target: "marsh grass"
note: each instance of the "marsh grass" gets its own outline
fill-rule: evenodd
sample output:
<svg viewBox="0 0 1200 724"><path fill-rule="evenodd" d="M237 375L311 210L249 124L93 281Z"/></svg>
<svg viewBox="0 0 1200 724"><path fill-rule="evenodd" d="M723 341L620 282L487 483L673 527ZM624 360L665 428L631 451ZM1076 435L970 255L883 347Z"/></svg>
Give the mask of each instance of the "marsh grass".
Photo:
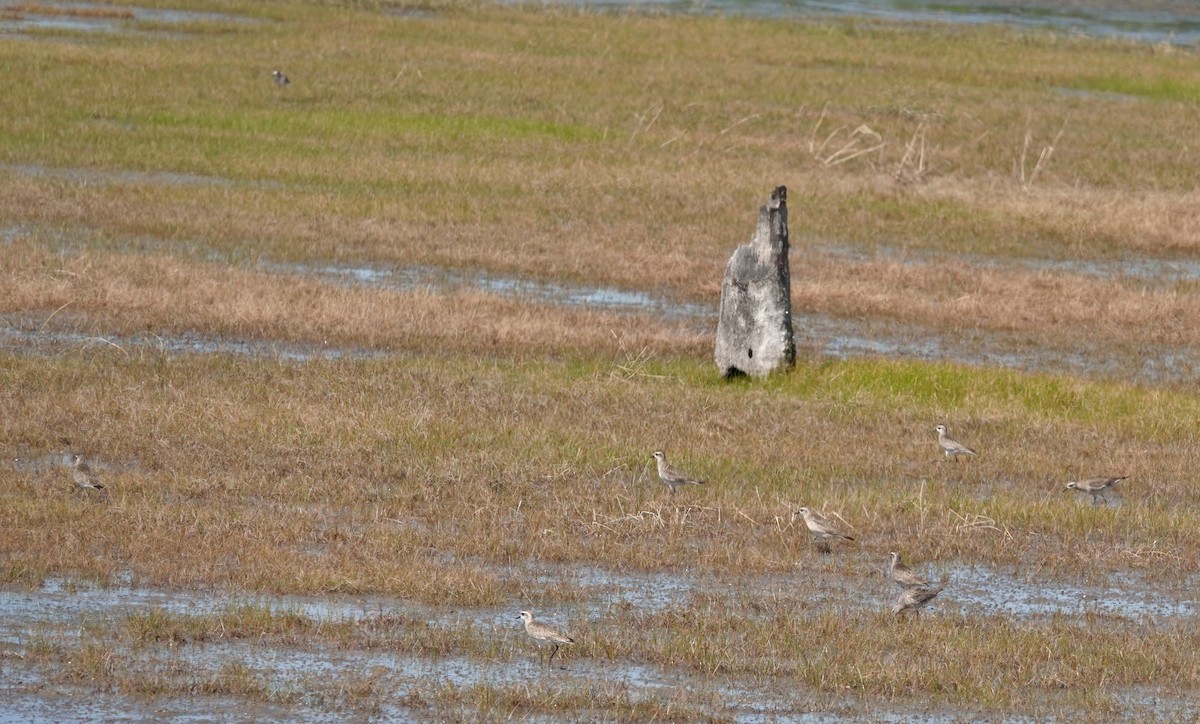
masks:
<svg viewBox="0 0 1200 724"><path fill-rule="evenodd" d="M648 317L579 308L561 308L536 300L508 299L496 294L464 290L447 295L428 290L396 291L343 287L297 276L231 268L225 265L188 263L161 256L87 255L66 261L46 254L38 271L16 258L26 249L17 244L0 251L10 262L11 294L0 305L0 313L47 309L38 330L82 331L129 335L149 330L154 334L204 333L233 338L290 341L389 349L458 352L491 348L492 353L542 355L623 344L660 353L701 350L702 333L687 320L665 325Z"/></svg>
<svg viewBox="0 0 1200 724"><path fill-rule="evenodd" d="M717 712L746 704L722 688L747 680L785 703L807 706L849 694L862 701L954 708L972 704L993 712L1024 713L1083 711L1113 715L1125 710L1120 691L1188 685L1197 676L1196 631L1186 620L1140 621L1083 611L1021 621L1005 617L938 613L904 617L817 600L803 590L778 589L768 592L707 593L652 611L622 607L574 629L581 643L573 648L568 669L616 673L629 664L679 673L693 683L670 694L645 696L618 675L561 681L543 675L520 684L462 683L408 687L406 707L473 707L481 710L582 712L630 707L635 711L656 711L664 707ZM259 647L336 647L350 655L380 649L404 658L461 657L491 666L529 657L526 638L444 622L433 626L416 618L386 614L350 621L322 621L299 613L242 607L209 615L184 615L150 611L125 617L123 627L93 630L91 643L30 646L31 666L65 663L60 680L151 696L184 691L205 695L231 695L255 701L293 702L306 688L305 700L336 708L378 709L382 693L397 685L384 674L364 673L318 684L257 670L238 659L231 649L217 669L196 664L181 653L161 656L179 646L220 648L223 642L249 638ZM186 631L188 636L163 636L162 631Z"/></svg>
<svg viewBox="0 0 1200 724"><path fill-rule="evenodd" d="M80 62L87 51L55 43L20 44L7 50L20 94L0 139L0 158L53 167L170 171L227 179L239 188L172 188L159 184L34 183L11 172L4 179L3 212L11 220L208 245L233 256L264 255L277 259L349 259L488 268L597 282L669 288L689 298L710 297L732 243L746 239L765 189L779 182L792 186L795 235L868 247L880 241L953 253L1078 255L1187 252L1196 240L1195 170L1181 141L1190 120L1185 102L1155 102L1153 125L1140 105L1056 94L1098 76L1189 84L1190 54L1158 55L1127 46L985 29L942 33L882 25L771 23L732 18L647 18L507 7L457 6L428 18L309 6L231 3L225 11L273 17L273 22L238 25L238 33L167 44L112 38L102 44L97 64ZM1053 141L1071 119L1030 193L1018 170L1028 137L1038 149ZM297 81L280 98L266 76L275 64L286 64ZM917 136L924 142L917 182L896 187L896 172L910 169ZM677 47L677 60L652 60L652 48ZM263 42L282 43L272 58L262 58ZM848 149L853 134L873 142Z"/></svg>
<svg viewBox="0 0 1200 724"><path fill-rule="evenodd" d="M72 331L91 327L126 335L148 330L156 334L200 333L218 336L382 348L468 350L489 344L496 352L545 354L558 350L609 347L614 338L626 350L699 352L710 322L684 319L666 322L641 315L556 307L537 299L520 300L468 289L445 293L425 289L399 290L341 286L314 278L166 255L165 244L139 255L94 251L66 255L46 250L38 239L20 236L0 250L0 273L6 274L10 292L0 304L0 313L37 315L41 329ZM1020 334L1047 348L1100 345L1124 358L1135 359L1146 344L1190 349L1200 347L1200 306L1189 282L1159 284L1150 289L1144 280L962 266L951 262L914 264L890 259L869 260L847 267L840 257L806 253L802 273L792 285L795 306L851 320L871 319L953 333L967 321L977 334ZM650 286L652 279L641 276L625 281ZM1174 326L1155 323L1164 316L1179 321Z"/></svg>
<svg viewBox="0 0 1200 724"><path fill-rule="evenodd" d="M1149 346L1200 344L1196 285L1026 270L1012 258L1186 257L1200 240L1194 156L1194 55L1038 33L634 15L454 3L397 18L364 4L218 2L205 7L265 21L200 23L173 37L32 35L33 42L0 41L10 109L0 121L0 312L35 329L105 335L188 333L390 350L387 358L289 362L103 345L43 357L0 349L0 443L6 455L39 461L81 450L102 469L111 494L105 501L73 495L65 467L0 465L0 581L35 587L47 578L222 591L385 596L434 609L560 607L580 633L579 665L640 665L797 691L796 707L853 694L859 702L932 702L999 713L1121 714L1120 693L1138 687L1192 689L1198 677L1194 625L1084 614L1035 620L965 611L899 619L838 596L877 572L888 549L936 566L991 564L1068 582L1130 574L1163 587L1200 572L1195 390L887 359L801 360L794 371L759 382L722 383L708 362L707 330L641 316L568 309L480 293L444 294L341 287L264 270L259 263L432 265L663 292L676 299L713 301L731 246L747 239L766 190L782 182L792 188L792 242L807 253L793 277L795 309L838 317L1019 334L1033 346L1095 342L1136 355ZM159 651L248 641L506 662L528 655L528 641L467 622L434 623L397 611L345 622L250 605L188 618L153 609L85 623L72 644L35 640L25 651L64 685L154 697L189 694L296 703L306 690L235 659L212 667L156 660ZM711 695L641 693L615 683L568 686L543 680L520 685L430 683L406 691L406 707L440 717L702 718L728 711ZM583 569L710 577L736 587L763 576L795 587L739 596L699 593L650 611L622 605L593 616ZM366 672L315 687L320 703L371 713L397 684ZM801 504L824 511L859 539L822 557L790 515ZM672 500L655 478L648 455L660 448L711 483ZM1118 506L1094 506L1062 489L1066 479L1126 473ZM961 464L940 463L932 428L941 422L982 454ZM915 265L870 253L881 247L930 252L934 261ZM294 79L281 93L269 80L274 66ZM860 259L822 253L823 246L865 250ZM1136 97L1064 95L1063 87Z"/></svg>
<svg viewBox="0 0 1200 724"><path fill-rule="evenodd" d="M684 719L692 721L714 721L722 718L712 714L713 709L654 695L642 697L635 695L627 685L618 682L602 681L589 686L571 687L544 682L504 685L478 684L471 686L444 685L427 693L419 692L409 695L410 704L423 704L438 712L471 718L524 717L567 712L582 716L630 720ZM680 699L692 698L685 695L676 695Z"/></svg>
<svg viewBox="0 0 1200 724"><path fill-rule="evenodd" d="M202 642L212 638L233 639L249 638L261 640L269 636L289 645L303 639L316 627L310 618L295 611L279 611L268 608L247 604L232 608L213 617L174 617L158 607L131 614L123 621L128 637L136 643L158 643L177 644Z"/></svg>
<svg viewBox="0 0 1200 724"><path fill-rule="evenodd" d="M646 571L687 567L711 573L780 571L814 554L789 514L803 503L840 517L877 558L901 541L918 557L1032 565L1066 573L1115 566L1194 572L1200 545L1193 509L1175 504L1189 495L1196 454L1188 442L1198 402L1190 393L940 365L875 361L802 363L795 373L757 385L719 385L704 362L654 360L640 377L613 376L616 360L510 361L437 356L297 364L219 357L170 357L109 352L77 353L50 360L7 356L3 432L11 450L30 458L61 452L64 439L106 468L111 494L107 502L73 499L66 467L24 472L4 468L5 545L21 554L10 581L58 573L105 578L127 570L143 585L219 585L285 592L373 592L466 605L496 605L520 591L550 600L577 601L577 588L520 584L490 567L534 560ZM712 482L673 500L653 477L648 454L662 448ZM1132 475L1115 506L1093 506L1062 489L1065 481L1107 470ZM941 463L931 427L948 419L956 435L981 449L979 460Z"/></svg>

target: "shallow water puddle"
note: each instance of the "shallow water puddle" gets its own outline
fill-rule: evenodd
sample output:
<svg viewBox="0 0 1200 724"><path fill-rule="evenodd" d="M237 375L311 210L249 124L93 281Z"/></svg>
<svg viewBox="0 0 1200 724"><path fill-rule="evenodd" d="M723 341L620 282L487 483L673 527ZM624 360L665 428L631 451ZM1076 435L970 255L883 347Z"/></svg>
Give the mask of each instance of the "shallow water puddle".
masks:
<svg viewBox="0 0 1200 724"><path fill-rule="evenodd" d="M262 606L277 612L296 612L317 621L330 622L352 621L409 608L400 600L367 597L357 598L329 598L245 593L212 593L127 586L104 587L58 579L47 579L39 589L0 587L0 635L9 635L32 623L60 624L73 622L83 617L117 617L140 611L155 609L177 615L197 615L216 614L241 606Z"/></svg>
<svg viewBox="0 0 1200 724"><path fill-rule="evenodd" d="M798 276L803 274L803 260L806 255L822 256L853 263L880 260L914 266L942 263L960 263L972 267L983 267L999 270L1017 268L1035 272L1070 274L1110 280L1128 279L1155 285L1172 285L1180 282L1200 282L1200 262L1192 259L1173 259L1142 257L1133 257L1109 259L1076 259L1017 257L991 257L975 254L950 254L919 249L915 250L897 246L877 245L868 250L837 244L793 248L793 258L799 270Z"/></svg>
<svg viewBox="0 0 1200 724"><path fill-rule="evenodd" d="M289 264L264 262L259 267L271 273L292 274L313 278L334 284L394 291L426 291L444 293L462 290L480 291L529 302L655 315L670 319L702 319L716 321L717 305L674 301L664 295L612 287L580 285L561 282L552 282L480 271L470 271L422 265L412 265L390 268L361 266Z"/></svg>
<svg viewBox="0 0 1200 724"><path fill-rule="evenodd" d="M234 339L197 335L169 335L141 334L129 336L117 335L101 336L77 332L37 330L13 326L0 326L0 349L37 354L56 354L67 348L83 349L87 348L153 351L175 354L229 354L254 358L275 359L292 362L303 362L319 359L371 359L391 356L387 351L325 345Z"/></svg>
<svg viewBox="0 0 1200 724"><path fill-rule="evenodd" d="M1143 350L1132 360L1103 344L1087 348L1059 350L1032 347L1019 335L988 332L944 334L912 325L881 321L845 319L793 311L797 346L823 356L844 359L868 356L898 357L932 361L946 360L975 365L1055 372L1066 369L1157 382L1188 381L1200 373L1200 355L1189 349ZM390 269L366 266L310 265L267 263L260 266L274 273L299 274L336 284L401 291L425 290L442 293L464 289L478 290L528 302L651 315L673 320L691 320L709 330L717 322L718 303L681 302L660 294L566 283L426 266L407 266ZM1088 269L1149 278L1175 274L1176 278L1200 280L1200 263L1141 261L1118 262L1062 262L1060 271Z"/></svg>
<svg viewBox="0 0 1200 724"><path fill-rule="evenodd" d="M401 614L436 625L473 626L486 630L517 631L520 625L516 615L517 602L509 609L438 609L384 596L311 596L171 590L123 585L107 587L61 579L48 579L36 590L12 586L0 588L0 633L9 635L34 623L64 624L86 616L119 616L149 608L179 615L215 614L245 605L298 613L320 622L358 622L385 615ZM664 572L642 574L610 571L602 568L548 567L513 569L507 574L543 584L559 582L584 588L586 603L549 607L542 612L552 618L583 614L597 622L625 605L652 611L693 605L695 597L757 597L769 603L777 593L863 608L885 608L896 597L892 585L881 577L882 562L844 555L844 561L831 559L805 564L798 572L733 579ZM1200 608L1200 581L1178 581L1170 585L1129 574L1112 575L1104 585L1090 585L1064 579L1041 578L981 565L938 566L932 573L944 580L946 588L939 600L965 614L1004 614L1020 618L1088 612L1135 618L1194 617Z"/></svg>
<svg viewBox="0 0 1200 724"><path fill-rule="evenodd" d="M79 185L111 184L116 185L147 185L193 187L228 187L243 184L282 188L282 184L238 181L231 179L180 172L96 169L77 167L51 167L34 164L0 164L0 173L9 173L18 176L53 179Z"/></svg>
<svg viewBox="0 0 1200 724"><path fill-rule="evenodd" d="M1109 586L1085 586L1068 582L1046 581L1030 581L1014 573L983 567L951 567L945 571L949 579L944 595L953 596L955 607L964 612L978 611L1000 613L1020 617L1097 614L1135 618L1159 619L1193 617L1200 611L1200 581L1175 585L1175 590L1155 589L1153 585L1129 576L1120 576Z"/></svg>
<svg viewBox="0 0 1200 724"><path fill-rule="evenodd" d="M849 319L799 311L792 312L798 352L839 359L879 356L1049 372L1072 372L1155 383L1190 381L1200 375L1200 350L1183 347L1160 347L1137 350L1136 354L1104 344L1081 343L1075 347L1053 348L1034 346L1022 334L986 330L946 332L887 320ZM647 315L687 324L706 334L715 328L718 305L676 300L662 293L550 281L485 272L416 265L389 268L363 265L318 265L260 262L256 268L272 274L299 276L334 285L399 292L449 293L461 290L480 291L528 303L582 308L604 312ZM313 344L231 339L197 334L165 335L101 335L42 329L27 316L11 315L6 326L0 316L0 347L36 354L52 354L66 347L132 347L184 354L228 354L302 362L315 359L364 359L390 356L387 351ZM1117 274L1148 280L1170 277L1179 280L1200 280L1200 263L1143 260L1119 262L1027 262L1057 265L1053 270L1076 273ZM0 242L38 235L38 230L17 226L0 228ZM817 252L857 259L864 253L835 246ZM71 254L84 247L64 242L56 231L52 244ZM138 240L144 248L161 249L166 242ZM925 263L919 255L913 263Z"/></svg>
<svg viewBox="0 0 1200 724"><path fill-rule="evenodd" d="M989 0L766 0L554 0L558 4L597 8L688 14L700 13L775 18L804 17L865 17L895 22L938 23L957 25L1000 25L1150 43L1167 43L1190 46L1200 42L1200 15L1183 3L1167 9L1152 5L1141 10L1134 4L1113 3L1113 7L1085 7L1078 3L1050 2L999 3Z"/></svg>
<svg viewBox="0 0 1200 724"><path fill-rule="evenodd" d="M738 721L764 721L794 708L786 693L768 685L763 688L745 687L709 677L663 671L645 665L566 658L565 663L546 664L529 643L510 661L473 660L457 656L424 657L401 651L368 651L270 646L244 641L170 647L156 644L122 651L122 670L169 680L182 675L185 682L216 677L224 669L235 666L268 683L267 695L300 696L294 705L275 705L249 701L243 703L219 697L196 697L189 708L193 715L301 715L328 717L344 690L370 680L372 701L360 702L385 717L405 717L408 711L395 703L409 696L431 697L446 686L465 691L477 686L508 687L550 683L554 690L573 689L586 690L599 686L623 691L633 700L662 695L669 697L675 688L706 692L726 715L734 715ZM144 705L159 716L173 709L170 698L150 706L143 700L121 710L119 697L69 696L42 666L17 662L0 683L0 721L68 715L85 719L135 713Z"/></svg>
<svg viewBox="0 0 1200 724"><path fill-rule="evenodd" d="M157 698L130 697L90 690L70 691L48 691L44 681L29 681L23 685L0 682L0 722L62 722L109 721L240 722L283 721L291 717L319 718L323 721L330 719L329 712L221 697Z"/></svg>
<svg viewBox="0 0 1200 724"><path fill-rule="evenodd" d="M137 23L148 23L163 26L184 26L189 23L236 23L243 24L260 22L252 18L224 13L150 8L128 5L105 5L81 2L59 2L55 0L43 0L39 2L25 2L21 0L0 0L0 35L27 37L34 37L32 33L40 32L125 33L148 34L160 37L171 37L157 29L149 31L139 29Z"/></svg>
<svg viewBox="0 0 1200 724"><path fill-rule="evenodd" d="M739 721L770 721L813 704L810 694L770 678L711 676L631 662L581 657L568 650L564 662L546 665L510 607L452 610L416 605L390 597L318 597L176 591L130 586L102 587L50 578L38 590L0 587L0 720L62 715L105 718L115 711L139 711L137 706L121 708L121 697L74 697L29 647L40 641L72 649L90 645L96 635L121 658L123 672L161 678L214 677L227 670L244 670L275 692L296 704L269 706L250 701L240 705L220 697L202 697L188 710L213 716L293 716L338 710L344 692L370 682L368 704L381 714L404 717L403 697L429 698L448 686L461 691L477 686L521 686L534 680L583 689L603 683L636 698L672 696L675 689L719 703L719 711ZM568 625L588 620L606 625L627 605L654 610L705 604L698 596L727 598L744 604L758 597L768 606L780 595L814 599L812 605L884 609L896 595L894 587L882 578L873 556L807 559L794 572L731 580L681 573L627 573L592 567L540 565L503 569L506 576L583 586L590 595L587 603L545 608L545 617ZM448 630L468 630L498 643L495 653L474 658L459 654L427 655L407 649L402 638L367 649L348 647L319 638L302 645L269 644L252 639L127 644L109 634L128 616L156 609L183 617L219 613L244 605L305 614L315 622L370 624L373 619L400 614ZM1088 586L1069 581L1024 578L1013 572L985 566L948 566L938 569L948 587L928 615L956 613L1038 618L1055 614L1099 613L1143 619L1192 618L1197 610L1194 581L1178 581L1155 589L1155 583L1130 574L1114 574L1105 585ZM1129 692L1123 698L1131 709L1179 712L1179 701L1162 699L1159 692ZM870 709L873 719L906 718L911 712ZM848 699L825 711L861 711L865 703ZM169 698L153 705L156 715L172 710ZM733 611L751 611L735 603Z"/></svg>
<svg viewBox="0 0 1200 724"><path fill-rule="evenodd" d="M909 325L837 319L821 315L793 314L799 353L839 359L881 357L936 361L1054 373L1064 371L1154 383L1190 382L1200 376L1200 351L1187 348L1159 348L1143 351L1135 360L1099 344L1087 349L1066 350L1034 348L1014 336L997 333L961 334L953 338ZM0 350L37 355L57 354L69 349L110 349L177 354L224 354L301 363L316 360L360 360L389 358L396 354L384 349L250 339L238 339L198 334L92 334L68 331L35 329L30 325L4 324L0 315Z"/></svg>

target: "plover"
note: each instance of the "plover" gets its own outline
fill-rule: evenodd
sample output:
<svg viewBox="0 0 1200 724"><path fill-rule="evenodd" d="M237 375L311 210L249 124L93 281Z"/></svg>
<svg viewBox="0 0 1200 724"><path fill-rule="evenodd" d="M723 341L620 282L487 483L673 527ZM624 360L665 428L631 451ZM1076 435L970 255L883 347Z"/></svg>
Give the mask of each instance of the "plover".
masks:
<svg viewBox="0 0 1200 724"><path fill-rule="evenodd" d="M658 474L663 483L667 485L672 495L674 494L677 487L683 485L702 485L705 481L689 478L680 471L669 464L663 451L654 451L653 456L656 461Z"/></svg>
<svg viewBox="0 0 1200 724"><path fill-rule="evenodd" d="M836 539L845 539L853 542L854 538L839 531L826 520L807 507L801 507L795 514L802 516L808 529L816 541L818 548L826 553L831 552L829 541Z"/></svg>
<svg viewBox="0 0 1200 724"><path fill-rule="evenodd" d="M531 611L520 611L520 617L524 622L525 631L540 644L547 643L554 645L553 651L546 663L549 663L562 645L572 644L576 641L551 625L534 620Z"/></svg>
<svg viewBox="0 0 1200 724"><path fill-rule="evenodd" d="M78 454L72 455L72 477L75 484L80 488L86 490L90 489L99 491L103 491L105 486L98 482L96 476L88 463Z"/></svg>
<svg viewBox="0 0 1200 724"><path fill-rule="evenodd" d="M278 70L273 70L272 75L277 86L280 88L287 86L290 82L289 78L280 71Z"/></svg>
<svg viewBox="0 0 1200 724"><path fill-rule="evenodd" d="M905 588L922 587L929 585L931 582L912 571L909 567L902 563L900 554L893 550L889 555L888 575L892 581Z"/></svg>
<svg viewBox="0 0 1200 724"><path fill-rule="evenodd" d="M938 435L938 444L947 459L953 458L956 462L959 456L966 455L973 456L978 455L976 451L956 441L948 436L946 426L939 424L935 429Z"/></svg>
<svg viewBox="0 0 1200 724"><path fill-rule="evenodd" d="M1107 503L1107 491L1117 483L1127 479L1127 476L1117 476L1113 477L1100 477L1079 481L1072 481L1067 483L1065 488L1090 493L1092 497L1092 503L1095 504L1102 499Z"/></svg>
<svg viewBox="0 0 1200 724"><path fill-rule="evenodd" d="M899 614L907 610L917 611L928 604L943 590L941 586L933 587L913 587L907 588L900 594L892 608L893 614Z"/></svg>

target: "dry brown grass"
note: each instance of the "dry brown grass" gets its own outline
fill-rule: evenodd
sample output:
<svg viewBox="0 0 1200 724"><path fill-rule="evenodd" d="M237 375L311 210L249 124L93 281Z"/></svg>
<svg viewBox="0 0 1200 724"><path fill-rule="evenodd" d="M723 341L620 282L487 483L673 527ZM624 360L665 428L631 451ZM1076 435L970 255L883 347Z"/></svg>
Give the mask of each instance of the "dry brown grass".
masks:
<svg viewBox="0 0 1200 724"><path fill-rule="evenodd" d="M1145 345L1186 346L1200 345L1200 297L1188 292L1194 284L1152 286L1142 279L1115 279L1052 271L994 268L953 261L914 263L886 258L847 264L842 256L827 257L818 251L794 266L792 284L794 308L856 319L889 319L922 324L934 329L1019 332L1036 341L1036 346L1046 348L1065 343L1081 347L1090 342L1131 349Z"/></svg>
<svg viewBox="0 0 1200 724"><path fill-rule="evenodd" d="M195 44L90 50L42 44L15 56L13 70L29 90L10 117L9 160L60 168L161 170L228 179L231 186L63 178L35 180L19 172L4 173L0 209L5 218L75 234L98 232L114 244L145 242L171 253L282 260L336 260L481 268L674 292L690 299L713 299L730 248L749 237L756 208L769 188L785 182L792 190L795 241L870 247L875 244L999 256L1177 255L1195 249L1198 226L1194 165L1183 140L1192 126L1189 54L1164 57L1134 46L981 30L968 33L720 19L618 18L491 8L457 8L432 21L342 10L344 23L328 22L327 8L262 4L246 11L276 13L281 19ZM245 70L262 64L261 46L282 41L278 55L298 79L286 98L275 98L265 76L253 83ZM119 97L98 94L86 53L102 52ZM1129 101L1086 96L1089 88L1110 80L1135 84ZM1022 158L1052 144L1056 151L1032 181L1016 172ZM680 49L680 57L664 63L647 49L666 45ZM178 80L205 78L204 90Z"/></svg>
<svg viewBox="0 0 1200 724"><path fill-rule="evenodd" d="M881 558L900 541L914 557L1029 565L1069 575L1099 567L1195 571L1200 550L1194 510L1174 503L1191 495L1196 467L1193 396L1030 376L879 362L810 363L768 387L715 384L708 361L650 362L630 376L616 360L544 362L438 355L304 364L85 349L52 359L7 357L0 436L12 456L35 459L59 455L65 443L96 461L112 495L103 502L74 497L66 468L3 468L1 545L15 554L7 578L31 581L56 572L110 578L125 570L143 583L314 592L376 592L467 604L497 603L523 585L490 567L534 560L649 570L689 568L721 576L783 571L814 554L789 515L802 503L841 516L860 540L852 555ZM1130 475L1122 507L1089 506L1061 488L1066 480L1110 471ZM671 501L651 475L649 452L660 448L713 484ZM982 455L961 465L939 464L931 426L943 421ZM577 591L532 585L530 596L573 597Z"/></svg>
<svg viewBox="0 0 1200 724"><path fill-rule="evenodd" d="M36 315L39 330L80 330L99 335L112 334L197 332L247 339L294 341L385 349L539 356L557 352L608 349L619 355L621 348L662 353L699 353L707 347L705 334L682 323L672 325L644 316L597 312L508 299L482 292L384 291L340 287L299 276L231 268L227 265L184 261L171 257L89 253L64 258L33 246L15 244L0 248L0 271L7 293L0 303L0 311Z"/></svg>
<svg viewBox="0 0 1200 724"><path fill-rule="evenodd" d="M393 291L343 287L294 274L280 274L158 255L144 256L95 252L61 257L32 242L0 247L0 274L9 293L0 302L0 312L23 315L44 329L82 331L97 335L148 332L159 334L196 333L241 338L400 350L482 351L536 355L569 350L607 349L646 350L657 353L705 354L710 323L654 320L649 317L566 308L465 290L447 295L432 291ZM1056 271L981 266L948 261L917 262L883 257L847 262L846 257L816 249L793 255L793 309L855 320L876 319L955 334L963 329L1019 334L1043 348L1071 348L1097 344L1132 355L1146 346L1200 347L1200 303L1189 282L1150 285L1137 278L1115 279ZM647 260L634 283L652 286L654 262Z"/></svg>
<svg viewBox="0 0 1200 724"><path fill-rule="evenodd" d="M1195 686L1194 629L1091 617L1032 622L1005 615L936 615L908 625L859 607L822 608L806 584L872 577L891 548L936 565L995 564L1065 582L1124 575L1167 588L1200 571L1195 392L935 364L801 359L797 371L755 384L716 381L706 333L685 323L548 306L469 291L445 295L343 287L265 270L273 263L441 266L656 291L712 303L731 248L749 238L763 194L781 182L791 187L795 308L853 319L1012 334L1037 347L1200 345L1195 283L1149 283L1025 269L1014 258L1176 257L1196 250L1200 227L1189 136L1194 130L1194 55L1035 34L628 16L457 5L433 17L396 17L355 9L227 2L220 8L274 19L167 41L0 43L15 92L0 127L0 311L28 330L110 335L183 333L388 350L386 358L306 361L178 354L145 346L59 345L49 357L0 350L0 449L18 463L0 465L0 580L35 585L51 575L154 586L395 597L440 612L459 607L584 606L590 594L565 572L580 567L718 578L734 593L691 597L649 612L625 608L579 617L579 660L757 682L820 696L978 706L986 713L1043 711L1023 693L1067 697L1065 715L1121 712L1116 695L1085 691L1094 677L1117 671L1116 687ZM123 632L137 648L256 635L278 646L316 641L507 662L528 652L512 638L377 621L341 627L244 611L216 620L97 622L88 631ZM447 718L538 713L689 718L718 709L715 695L646 702L620 689L538 685L410 688L413 709ZM302 689L280 688L243 663L162 674L141 669L107 635L44 652L64 684L148 696L188 694L294 701ZM859 541L822 559L790 516L802 504L839 517ZM670 499L654 478L648 454L658 447L712 484ZM89 454L110 487L107 498L78 495L58 460L66 447ZM1125 473L1120 506L1091 506L1061 488L1068 478ZM939 464L932 427L942 421L982 455L961 465ZM370 713L386 689L363 676L343 683ZM798 585L760 600L740 594L756 576ZM278 64L295 82L280 94L266 75ZM620 628L632 621L648 636L627 641Z"/></svg>

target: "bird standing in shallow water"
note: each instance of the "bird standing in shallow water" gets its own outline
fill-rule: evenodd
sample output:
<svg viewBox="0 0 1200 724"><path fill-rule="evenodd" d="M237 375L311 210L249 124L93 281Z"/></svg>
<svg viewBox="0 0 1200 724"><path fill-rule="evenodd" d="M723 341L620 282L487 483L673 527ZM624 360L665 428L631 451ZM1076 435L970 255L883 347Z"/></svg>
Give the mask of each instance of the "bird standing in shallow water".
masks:
<svg viewBox="0 0 1200 724"><path fill-rule="evenodd" d="M663 483L667 485L672 495L674 494L677 487L683 485L703 485L704 481L690 478L685 475L679 470L668 464L664 451L654 451L653 456L656 461L657 469L658 474Z"/></svg>
<svg viewBox="0 0 1200 724"><path fill-rule="evenodd" d="M900 594L892 608L894 615L910 610L914 612L927 605L943 590L939 585L935 587L911 587L906 589Z"/></svg>
<svg viewBox="0 0 1200 724"><path fill-rule="evenodd" d="M1089 493L1092 497L1092 503L1095 504L1102 499L1107 503L1107 492L1117 483L1126 480L1128 476L1116 476L1112 477L1100 477L1079 481L1072 481L1067 483L1065 488Z"/></svg>
<svg viewBox="0 0 1200 724"><path fill-rule="evenodd" d="M976 456L977 452L953 439L948 436L946 426L939 424L935 429L938 435L938 443L940 448L944 454L946 459L952 458L957 462L958 457L963 455L972 456Z"/></svg>
<svg viewBox="0 0 1200 724"><path fill-rule="evenodd" d="M889 552L890 562L889 560L888 575L890 579L899 585L906 588L917 587L921 587L929 585L930 581L913 572L909 567L902 563L900 554L895 551Z"/></svg>
<svg viewBox="0 0 1200 724"><path fill-rule="evenodd" d="M520 617L524 622L524 627L527 633L540 644L549 643L554 646L553 650L547 663L551 662L554 656L562 645L574 644L575 640L551 625L534 620L533 615L530 611L520 611Z"/></svg>

